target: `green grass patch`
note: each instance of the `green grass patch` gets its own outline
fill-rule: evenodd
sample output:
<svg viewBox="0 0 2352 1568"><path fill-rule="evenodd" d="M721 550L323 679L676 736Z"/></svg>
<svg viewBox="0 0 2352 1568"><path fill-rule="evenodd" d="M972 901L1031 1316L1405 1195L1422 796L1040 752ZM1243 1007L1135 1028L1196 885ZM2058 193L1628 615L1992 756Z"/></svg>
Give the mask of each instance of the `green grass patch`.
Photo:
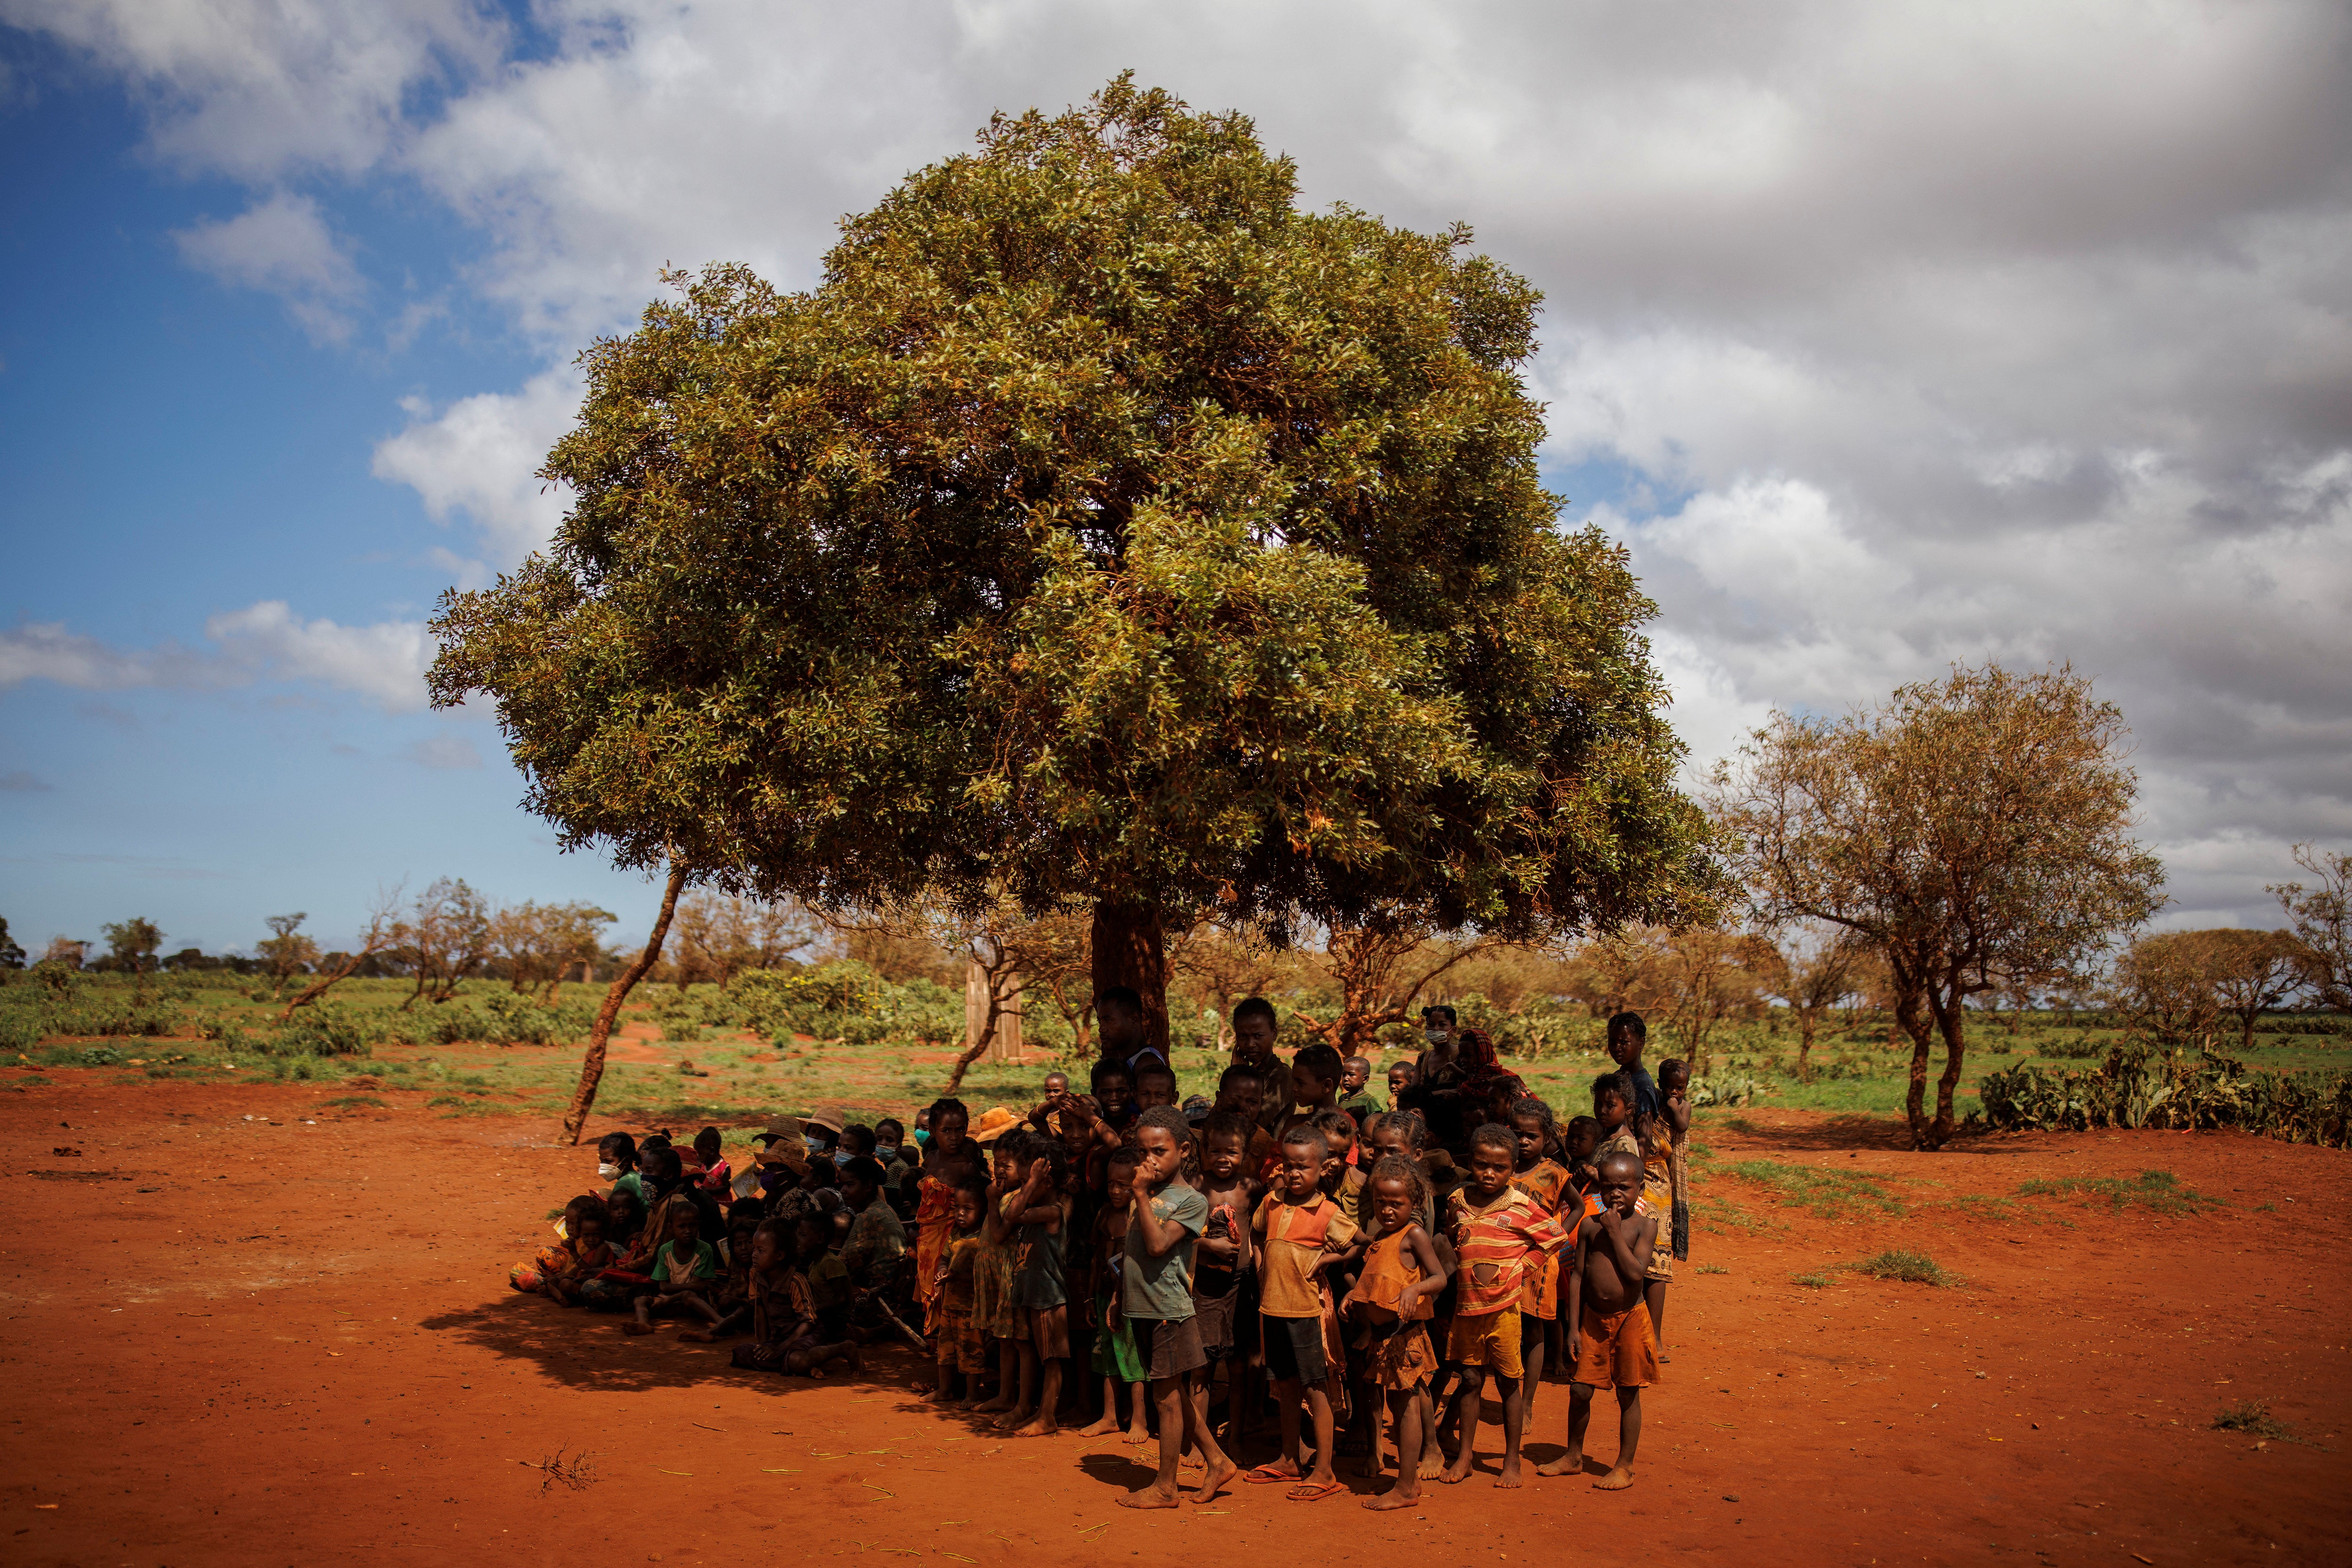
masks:
<svg viewBox="0 0 2352 1568"><path fill-rule="evenodd" d="M1801 1207L1821 1218L1841 1219L1904 1214L1907 1206L1887 1187L1887 1178L1865 1172L1801 1166L1770 1160L1744 1160L1723 1166L1720 1174L1766 1188L1784 1206Z"/></svg>
<svg viewBox="0 0 2352 1568"><path fill-rule="evenodd" d="M1853 1266L1856 1271L1882 1280L1944 1286L1954 1283L1955 1280L1928 1255L1912 1250L1890 1249Z"/></svg>
<svg viewBox="0 0 2352 1568"><path fill-rule="evenodd" d="M1728 1271L1724 1266L1710 1264L1699 1264L1693 1270L1696 1274L1727 1275Z"/></svg>
<svg viewBox="0 0 2352 1568"><path fill-rule="evenodd" d="M330 1108L368 1108L383 1109L388 1108L383 1101L373 1095L359 1094L334 1097L324 1102L324 1105Z"/></svg>
<svg viewBox="0 0 2352 1568"><path fill-rule="evenodd" d="M2273 1440L2295 1440L2292 1428L2271 1415L2268 1402L2246 1401L2225 1406L2215 1415L2210 1429L2242 1432Z"/></svg>
<svg viewBox="0 0 2352 1568"><path fill-rule="evenodd" d="M1791 1276L1791 1282L1801 1287L1815 1290L1828 1289L1834 1281L1832 1277L1825 1272L1814 1271Z"/></svg>
<svg viewBox="0 0 2352 1568"><path fill-rule="evenodd" d="M428 1099L425 1108L461 1107L467 1105L467 1102L458 1097L450 1095L440 1095Z"/></svg>
<svg viewBox="0 0 2352 1568"><path fill-rule="evenodd" d="M2018 1188L2021 1196L2070 1198L2092 1208L2105 1205L2110 1213L2118 1213L2129 1207L2141 1207L2163 1216L2196 1215L2225 1205L2225 1200L2181 1186L2169 1171L2145 1171L2136 1179L2111 1177L2075 1177L2030 1180Z"/></svg>

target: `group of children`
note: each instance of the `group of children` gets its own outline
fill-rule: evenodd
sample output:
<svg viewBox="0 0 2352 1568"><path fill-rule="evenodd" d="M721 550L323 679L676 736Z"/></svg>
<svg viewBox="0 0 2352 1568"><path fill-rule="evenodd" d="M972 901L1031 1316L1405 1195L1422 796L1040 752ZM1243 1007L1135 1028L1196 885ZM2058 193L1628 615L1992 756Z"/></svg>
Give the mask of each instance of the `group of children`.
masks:
<svg viewBox="0 0 2352 1568"><path fill-rule="evenodd" d="M931 1396L1022 1436L1052 1435L1066 1422L1160 1446L1156 1478L1122 1500L1132 1507L1174 1507L1182 1466L1201 1466L1194 1502L1240 1482L1279 1486L1295 1501L1340 1495L1335 1458L1352 1450L1376 1478L1393 1450L1395 1483L1365 1507L1410 1507L1423 1479L1466 1480L1488 1387L1500 1402L1504 1445L1496 1485L1522 1485L1521 1444L1546 1367L1570 1380L1565 1452L1537 1473L1579 1475L1593 1392L1612 1388L1620 1407L1618 1456L1594 1484L1629 1487L1641 1432L1641 1390L1657 1382L1666 1286L1688 1243L1680 1159L1690 1119L1682 1063L1643 1071L1643 1020L1626 1012L1609 1025L1614 1071L1592 1085L1592 1113L1565 1123L1496 1061L1491 1041L1440 1007L1424 1013L1430 1049L1389 1069L1390 1104L1369 1093L1370 1064L1317 1043L1276 1059L1274 1009L1254 997L1235 1009L1235 1053L1213 1096L1179 1105L1173 1071L1140 1038L1141 1008L1115 994L1098 1002L1106 1051L1081 1094L1058 1072L1026 1115L941 1099L917 1114L911 1142L894 1119L856 1125L837 1111L772 1120L747 1170L731 1170L710 1127L688 1148L613 1134L599 1147L604 1191L571 1200L555 1245L513 1272L515 1288L625 1316L624 1331L643 1333L664 1313L688 1320L680 1337L706 1341L740 1333L736 1366L817 1377L880 1340L908 1342L933 1360ZM1236 1458L1271 1404L1279 1454L1245 1470Z"/></svg>

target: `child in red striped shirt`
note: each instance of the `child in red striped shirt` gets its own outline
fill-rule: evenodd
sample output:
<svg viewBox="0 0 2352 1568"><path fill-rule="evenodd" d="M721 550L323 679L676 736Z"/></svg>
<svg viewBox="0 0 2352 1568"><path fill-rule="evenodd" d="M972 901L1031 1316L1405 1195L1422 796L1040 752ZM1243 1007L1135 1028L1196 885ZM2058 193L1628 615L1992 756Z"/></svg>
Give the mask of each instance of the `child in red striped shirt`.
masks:
<svg viewBox="0 0 2352 1568"><path fill-rule="evenodd" d="M1451 1228L1457 1254L1455 1315L1448 1335L1447 1359L1464 1371L1458 1398L1459 1448L1441 1479L1454 1485L1467 1479L1472 1469L1475 1434L1486 1378L1492 1374L1504 1410L1505 1448L1496 1485L1513 1488L1522 1484L1520 1448L1525 1412L1519 1310L1529 1264L1561 1250L1568 1234L1558 1219L1512 1185L1519 1145L1512 1128L1489 1122L1474 1132L1469 1141L1469 1181L1453 1196Z"/></svg>

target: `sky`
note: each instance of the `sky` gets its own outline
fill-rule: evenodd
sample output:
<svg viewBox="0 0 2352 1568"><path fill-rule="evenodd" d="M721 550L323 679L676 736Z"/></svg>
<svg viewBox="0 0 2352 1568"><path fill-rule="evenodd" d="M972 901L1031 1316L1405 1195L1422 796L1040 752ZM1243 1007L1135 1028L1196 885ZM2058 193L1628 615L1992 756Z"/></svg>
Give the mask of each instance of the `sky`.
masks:
<svg viewBox="0 0 2352 1568"><path fill-rule="evenodd" d="M27 948L141 914L178 946L249 947L268 915L303 909L324 942L347 942L382 891L461 875L496 899L593 899L641 932L656 895L529 817L491 713L427 709L425 616L446 587L480 585L546 539L565 502L531 476L577 406L572 356L597 334L627 331L667 267L740 260L787 288L812 284L840 215L869 207L906 172L965 149L992 112L1076 103L1123 68L1204 109L1240 110L1298 165L1306 205L1343 201L1421 230L1459 221L1547 295L1531 388L1548 404L1549 484L1623 544L1660 612L1650 631L1696 776L1773 712L1840 713L1965 662L2074 665L2126 714L2142 785L2142 835L2168 864L2168 925L2272 924L2294 842L2352 843L2352 7L2284 0L1958 5L1885 0L1323 4L981 0L945 4L547 0L0 0L0 915Z"/></svg>

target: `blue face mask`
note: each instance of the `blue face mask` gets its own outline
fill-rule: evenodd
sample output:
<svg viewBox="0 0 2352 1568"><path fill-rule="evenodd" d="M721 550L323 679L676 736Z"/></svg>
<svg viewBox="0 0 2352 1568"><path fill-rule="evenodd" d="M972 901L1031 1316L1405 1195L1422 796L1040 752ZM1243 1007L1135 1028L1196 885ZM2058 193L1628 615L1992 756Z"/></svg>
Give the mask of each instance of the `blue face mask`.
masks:
<svg viewBox="0 0 2352 1568"><path fill-rule="evenodd" d="M851 1152L845 1149L838 1149L834 1152L831 1157L837 1167L845 1167L851 1159L855 1157Z"/></svg>
<svg viewBox="0 0 2352 1568"><path fill-rule="evenodd" d="M823 1142L813 1135L804 1135L804 1144L806 1151L811 1156L822 1156L825 1152Z"/></svg>
<svg viewBox="0 0 2352 1568"><path fill-rule="evenodd" d="M899 1154L899 1145L888 1144L877 1145L874 1156L887 1164L897 1159Z"/></svg>

